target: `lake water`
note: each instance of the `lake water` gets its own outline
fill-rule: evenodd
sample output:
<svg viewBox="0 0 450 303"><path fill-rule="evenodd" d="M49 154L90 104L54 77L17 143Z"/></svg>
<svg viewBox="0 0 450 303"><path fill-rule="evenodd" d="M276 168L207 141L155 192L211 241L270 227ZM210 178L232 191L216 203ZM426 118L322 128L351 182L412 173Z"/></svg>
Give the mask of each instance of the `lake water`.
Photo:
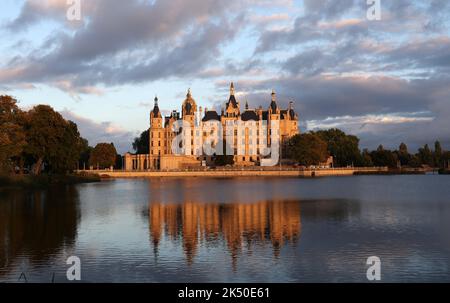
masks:
<svg viewBox="0 0 450 303"><path fill-rule="evenodd" d="M366 282L367 257L378 256L381 260L382 282L450 282L450 176L427 175L423 176L364 176L305 179L290 178L170 179L154 179L115 180L39 191L0 190L0 282L16 282L20 278L29 282L66 282L67 260L70 256L80 257L82 281L87 282Z"/></svg>

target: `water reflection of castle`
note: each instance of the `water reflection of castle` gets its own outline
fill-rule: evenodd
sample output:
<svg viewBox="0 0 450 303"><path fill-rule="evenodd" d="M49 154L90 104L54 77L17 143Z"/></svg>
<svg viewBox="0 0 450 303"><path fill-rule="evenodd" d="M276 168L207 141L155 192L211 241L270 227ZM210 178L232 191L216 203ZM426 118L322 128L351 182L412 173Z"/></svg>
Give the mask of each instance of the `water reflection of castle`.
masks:
<svg viewBox="0 0 450 303"><path fill-rule="evenodd" d="M149 214L150 236L155 250L157 251L161 240L164 236L173 241L181 240L188 264L192 264L194 258L198 250L199 245L221 241L225 242L233 260L234 265L239 254L245 246L250 251L254 245L270 243L273 249L275 257L279 255L281 247L287 243L295 243L299 238L301 230L300 207L298 201L275 202L261 202L250 204L212 204L187 202L182 204L176 204L150 203Z"/></svg>

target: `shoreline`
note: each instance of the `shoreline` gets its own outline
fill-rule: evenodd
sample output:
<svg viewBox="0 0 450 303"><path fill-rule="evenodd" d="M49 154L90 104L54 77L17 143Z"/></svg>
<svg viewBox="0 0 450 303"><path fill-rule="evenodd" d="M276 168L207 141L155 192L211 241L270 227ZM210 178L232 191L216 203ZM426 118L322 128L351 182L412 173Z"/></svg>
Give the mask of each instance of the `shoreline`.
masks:
<svg viewBox="0 0 450 303"><path fill-rule="evenodd" d="M68 175L41 175L37 176L31 175L0 175L0 189L9 188L36 189L44 189L52 186L67 185L71 185L85 183L93 183L102 181L98 174L73 173Z"/></svg>
<svg viewBox="0 0 450 303"><path fill-rule="evenodd" d="M214 169L196 170L157 171L109 171L105 170L101 171L79 171L79 173L88 174L95 174L99 175L101 179L116 179L139 178L196 178L200 177L209 178L221 178L244 177L291 177L308 178L334 176L350 176L360 174L389 174L388 168L385 167L381 168L346 168L324 169L311 169L307 170L291 169L234 169L218 170Z"/></svg>

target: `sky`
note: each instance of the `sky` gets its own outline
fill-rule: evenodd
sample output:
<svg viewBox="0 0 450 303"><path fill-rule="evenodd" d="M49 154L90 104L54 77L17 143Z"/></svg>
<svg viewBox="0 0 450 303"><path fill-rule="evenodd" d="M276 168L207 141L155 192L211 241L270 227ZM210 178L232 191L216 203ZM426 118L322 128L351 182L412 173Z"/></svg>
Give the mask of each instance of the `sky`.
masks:
<svg viewBox="0 0 450 303"><path fill-rule="evenodd" d="M445 148L450 148L450 0L380 0L380 20L368 20L367 11L371 6L364 0L153 0L81 0L81 20L69 20L66 13L71 7L66 0L1 0L0 7L0 93L14 96L22 108L28 109L37 104L49 104L65 117L77 123L81 134L93 145L100 142L113 142L121 153L131 150L132 139L149 127L149 113L153 106L153 99L158 96L160 109L166 114L175 109L179 110L189 88L198 105L219 110L228 97L230 82L234 81L238 98L243 105L247 100L250 107L269 106L272 88L276 90L279 105L285 109L292 100L299 115L302 131L338 127L361 138L361 148L376 148L379 144L394 149L403 141L413 150L424 144L440 140Z"/></svg>

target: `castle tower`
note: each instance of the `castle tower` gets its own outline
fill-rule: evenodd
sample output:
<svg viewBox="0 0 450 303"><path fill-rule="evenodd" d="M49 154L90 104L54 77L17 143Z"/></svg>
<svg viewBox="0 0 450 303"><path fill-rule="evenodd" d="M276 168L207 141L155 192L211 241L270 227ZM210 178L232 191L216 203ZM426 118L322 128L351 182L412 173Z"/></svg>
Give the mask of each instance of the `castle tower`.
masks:
<svg viewBox="0 0 450 303"><path fill-rule="evenodd" d="M272 90L271 98L271 102L269 108L269 114L272 115L278 115L280 114L280 110L277 103L275 90Z"/></svg>
<svg viewBox="0 0 450 303"><path fill-rule="evenodd" d="M280 129L279 123L278 125L278 129L273 129L272 125L272 121L280 121L280 110L277 103L275 90L272 90L271 98L271 102L268 111L268 117L267 124L269 137L268 135L268 143L272 145L272 139L274 139L278 140L280 132L279 127Z"/></svg>
<svg viewBox="0 0 450 303"><path fill-rule="evenodd" d="M227 118L231 118L236 119L240 116L240 105L238 100L236 99L235 94L235 89L233 81L230 86L230 94L229 99L225 106L224 116Z"/></svg>
<svg viewBox="0 0 450 303"><path fill-rule="evenodd" d="M158 99L159 98L155 97L154 102L154 107L150 114L150 121L149 140L150 162L143 168L149 168L147 167L158 169L160 164L160 158L163 153L164 149L164 132L163 119L159 107L158 103Z"/></svg>
<svg viewBox="0 0 450 303"><path fill-rule="evenodd" d="M194 130L196 126L197 107L196 102L193 98L190 89L189 89L185 99L182 106L182 119L190 124L190 130L183 129L184 137L184 141L185 145L184 154L193 156L196 148L195 144L194 135Z"/></svg>
<svg viewBox="0 0 450 303"><path fill-rule="evenodd" d="M193 125L196 112L197 112L197 107L196 102L192 97L191 90L189 89L185 99L182 106L182 119L187 121L191 123Z"/></svg>

